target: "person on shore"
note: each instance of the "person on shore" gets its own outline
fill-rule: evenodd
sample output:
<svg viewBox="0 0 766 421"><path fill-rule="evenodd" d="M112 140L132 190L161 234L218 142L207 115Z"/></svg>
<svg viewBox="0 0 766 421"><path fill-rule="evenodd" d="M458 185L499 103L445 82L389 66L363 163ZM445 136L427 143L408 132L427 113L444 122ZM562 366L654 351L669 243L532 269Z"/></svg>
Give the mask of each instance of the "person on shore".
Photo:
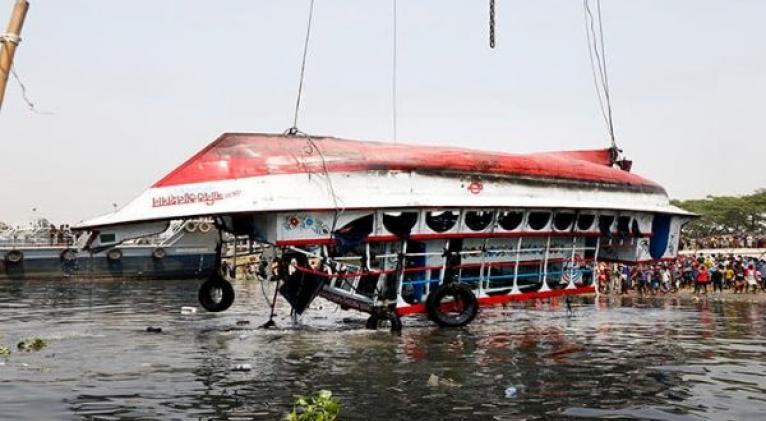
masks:
<svg viewBox="0 0 766 421"><path fill-rule="evenodd" d="M723 291L723 281L724 277L723 270L723 265L721 264L715 268L711 276L711 279L713 287L713 293L715 293L716 289L718 290L720 295Z"/></svg>
<svg viewBox="0 0 766 421"><path fill-rule="evenodd" d="M752 293L756 294L757 290L758 283L756 280L756 271L753 263L751 261L748 266L745 272L746 282L747 282L747 286L746 290L752 289Z"/></svg>
<svg viewBox="0 0 766 421"><path fill-rule="evenodd" d="M707 269L704 264L700 264L698 268L697 276L696 277L695 294L697 294L702 290L702 294L707 295L707 284L709 280L709 274Z"/></svg>
<svg viewBox="0 0 766 421"><path fill-rule="evenodd" d="M734 285L735 273L732 266L731 261L730 261L726 263L726 267L724 273L724 284L727 289L731 289Z"/></svg>
<svg viewBox="0 0 766 421"><path fill-rule="evenodd" d="M599 263L598 270L598 283L599 289L602 293L606 293L607 283L607 270L605 265L602 261L602 263Z"/></svg>
<svg viewBox="0 0 766 421"><path fill-rule="evenodd" d="M636 273L637 277L637 292L642 296L647 293L647 287L648 281L647 277L648 271L641 266L639 266Z"/></svg>
<svg viewBox="0 0 766 421"><path fill-rule="evenodd" d="M741 263L735 261L735 265L734 272L735 270L735 275L734 294L744 292L745 288L745 276L744 269Z"/></svg>
<svg viewBox="0 0 766 421"><path fill-rule="evenodd" d="M758 271L761 275L761 287L766 293L766 259L760 259L758 265L757 264Z"/></svg>
<svg viewBox="0 0 766 421"><path fill-rule="evenodd" d="M674 290L673 286L671 270L665 264L661 269L661 278L663 293L668 293Z"/></svg>
<svg viewBox="0 0 766 421"><path fill-rule="evenodd" d="M621 265L620 271L621 289L621 295L625 295L631 288L630 282L631 278L631 271L628 265Z"/></svg>
<svg viewBox="0 0 766 421"><path fill-rule="evenodd" d="M621 262L619 265L615 265L610 275L610 284L609 289L610 294L614 294L618 293L618 289L620 288L621 281L620 283L622 268L623 264Z"/></svg>
<svg viewBox="0 0 766 421"><path fill-rule="evenodd" d="M657 295L658 292L661 292L660 285L661 287L661 274L658 266L650 266L651 285L652 295Z"/></svg>

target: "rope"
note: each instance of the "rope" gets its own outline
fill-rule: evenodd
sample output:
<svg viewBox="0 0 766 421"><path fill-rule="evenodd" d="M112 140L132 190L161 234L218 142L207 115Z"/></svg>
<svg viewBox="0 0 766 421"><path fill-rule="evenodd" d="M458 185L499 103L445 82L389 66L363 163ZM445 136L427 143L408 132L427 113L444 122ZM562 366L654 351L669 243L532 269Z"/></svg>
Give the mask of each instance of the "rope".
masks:
<svg viewBox="0 0 766 421"><path fill-rule="evenodd" d="M305 69L309 44L314 8L314 0L310 0L310 4L309 11L306 34L304 44L298 89L294 115L294 119L292 127L287 131L291 134L297 134L298 132L297 125L299 113L305 74Z"/></svg>
<svg viewBox="0 0 766 421"><path fill-rule="evenodd" d="M490 0L489 3L489 45L491 49L495 49L495 0Z"/></svg>
<svg viewBox="0 0 766 421"><path fill-rule="evenodd" d="M392 0L393 9L392 13L393 17L392 22L393 27L392 30L392 86L392 122L393 140L395 144L397 141L397 0Z"/></svg>
<svg viewBox="0 0 766 421"><path fill-rule="evenodd" d="M590 7L589 0L583 0L586 36L593 78L601 113L606 125L610 139L612 148L617 149L616 139L615 139L610 90L609 87L604 43L604 39L600 0L596 0L597 4L598 34L596 32L595 23L596 19L594 17Z"/></svg>
<svg viewBox="0 0 766 421"><path fill-rule="evenodd" d="M6 42L11 43L17 45L19 45L21 41L21 37L19 35L11 33L3 33L1 34L0 35L0 42Z"/></svg>
<svg viewBox="0 0 766 421"><path fill-rule="evenodd" d="M22 81L18 75L16 71L15 65L11 65L11 74L14 78L20 87L23 101L25 102L29 110L30 111L36 114L45 115L53 115L53 112L44 111L40 111L35 108L35 104L31 101L28 95L26 85Z"/></svg>

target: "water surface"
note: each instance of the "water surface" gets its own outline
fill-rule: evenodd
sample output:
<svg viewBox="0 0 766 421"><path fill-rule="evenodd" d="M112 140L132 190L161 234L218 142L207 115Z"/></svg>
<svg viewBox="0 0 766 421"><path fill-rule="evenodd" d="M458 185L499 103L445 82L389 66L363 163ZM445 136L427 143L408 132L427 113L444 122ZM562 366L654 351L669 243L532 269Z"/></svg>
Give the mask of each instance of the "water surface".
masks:
<svg viewBox="0 0 766 421"><path fill-rule="evenodd" d="M30 335L46 338L50 346L37 353L14 353L10 359L0 361L0 420L84 419L278 419L292 408L293 396L328 388L342 401L342 420L404 419L443 420L473 419L504 420L541 419L652 419L656 420L761 419L766 408L766 347L763 303L642 299L585 299L575 304L572 316L561 302L535 302L486 309L468 329L438 330L421 318L406 318L402 335L363 330L364 315L343 311L326 302L319 302L293 327L286 305L279 304L278 329L265 331L255 328L267 319L268 307L263 295L271 297L272 287L252 281L236 284L237 302L227 313L180 314L181 306L196 306L197 281L29 281L0 283L0 344L11 345ZM436 388L426 385L431 374L451 380ZM232 371L239 364L251 364L252 372ZM147 326L162 327L162 334L146 333ZM517 391L506 399L509 386Z"/></svg>

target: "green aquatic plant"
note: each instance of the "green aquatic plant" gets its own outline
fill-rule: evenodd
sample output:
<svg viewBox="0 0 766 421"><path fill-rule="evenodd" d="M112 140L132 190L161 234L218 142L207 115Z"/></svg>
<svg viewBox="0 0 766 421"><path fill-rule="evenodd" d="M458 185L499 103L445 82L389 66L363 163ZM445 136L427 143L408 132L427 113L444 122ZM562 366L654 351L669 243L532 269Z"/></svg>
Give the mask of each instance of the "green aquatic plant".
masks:
<svg viewBox="0 0 766 421"><path fill-rule="evenodd" d="M288 421L338 421L340 412L340 402L332 396L332 392L325 390L321 390L314 396L296 396L296 400L292 411L284 418Z"/></svg>
<svg viewBox="0 0 766 421"><path fill-rule="evenodd" d="M17 348L21 351L39 351L47 347L47 343L44 339L37 337L29 337L18 343Z"/></svg>
<svg viewBox="0 0 766 421"><path fill-rule="evenodd" d="M10 357L11 353L11 352L10 348L0 344L0 358L5 358Z"/></svg>

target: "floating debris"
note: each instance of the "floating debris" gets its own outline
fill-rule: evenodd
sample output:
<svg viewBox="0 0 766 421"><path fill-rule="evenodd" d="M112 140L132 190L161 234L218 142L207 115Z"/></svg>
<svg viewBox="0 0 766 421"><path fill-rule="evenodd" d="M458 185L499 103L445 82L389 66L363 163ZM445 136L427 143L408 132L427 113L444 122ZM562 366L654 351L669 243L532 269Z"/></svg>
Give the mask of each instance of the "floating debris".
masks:
<svg viewBox="0 0 766 421"><path fill-rule="evenodd" d="M32 351L39 351L47 347L47 342L41 338L37 337L29 337L20 342L19 342L17 346L18 350L27 352Z"/></svg>
<svg viewBox="0 0 766 421"><path fill-rule="evenodd" d="M460 384L451 379L447 378L441 378L434 374L430 374L427 384L429 387L437 387L441 386L448 387L460 387Z"/></svg>
<svg viewBox="0 0 766 421"><path fill-rule="evenodd" d="M505 398L507 399L511 399L517 397L518 393L518 388L514 386L510 386L505 389Z"/></svg>
<svg viewBox="0 0 766 421"><path fill-rule="evenodd" d="M11 349L3 345L0 345L0 357L8 358L11 354Z"/></svg>
<svg viewBox="0 0 766 421"><path fill-rule="evenodd" d="M185 306L181 307L181 314L195 314L197 313L197 309L196 307L192 307Z"/></svg>
<svg viewBox="0 0 766 421"><path fill-rule="evenodd" d="M248 372L252 370L252 365L250 364L241 364L234 366L231 371L240 372Z"/></svg>
<svg viewBox="0 0 766 421"><path fill-rule="evenodd" d="M434 374L432 374L429 377L428 381L427 379L427 385L430 387L438 387L439 385L439 377Z"/></svg>
<svg viewBox="0 0 766 421"><path fill-rule="evenodd" d="M151 333L161 333L163 328L150 326L146 328L146 332Z"/></svg>

